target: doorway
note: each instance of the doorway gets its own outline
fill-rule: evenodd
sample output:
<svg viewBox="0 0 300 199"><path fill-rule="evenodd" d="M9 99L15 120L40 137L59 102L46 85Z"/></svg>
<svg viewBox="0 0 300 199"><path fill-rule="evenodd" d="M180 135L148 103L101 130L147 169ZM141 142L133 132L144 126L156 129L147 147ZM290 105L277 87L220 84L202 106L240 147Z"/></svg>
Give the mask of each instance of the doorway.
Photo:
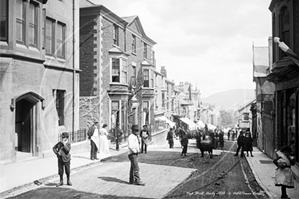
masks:
<svg viewBox="0 0 300 199"><path fill-rule="evenodd" d="M16 139L15 150L18 151L22 152L31 153L33 152L33 141L32 143L33 137L33 129L34 131L33 124L33 119L34 121L33 115L34 115L33 111L34 103L31 102L26 99L22 99L16 102L15 128L15 133Z"/></svg>

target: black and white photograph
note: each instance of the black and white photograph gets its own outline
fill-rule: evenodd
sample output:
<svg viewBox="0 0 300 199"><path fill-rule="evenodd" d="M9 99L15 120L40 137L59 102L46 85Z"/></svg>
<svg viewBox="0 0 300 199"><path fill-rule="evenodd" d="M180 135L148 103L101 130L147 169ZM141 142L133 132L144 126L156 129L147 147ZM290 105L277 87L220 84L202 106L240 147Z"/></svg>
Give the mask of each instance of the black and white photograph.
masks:
<svg viewBox="0 0 300 199"><path fill-rule="evenodd" d="M217 199L299 199L299 0L48 0L0 0L0 198L7 199Z"/></svg>

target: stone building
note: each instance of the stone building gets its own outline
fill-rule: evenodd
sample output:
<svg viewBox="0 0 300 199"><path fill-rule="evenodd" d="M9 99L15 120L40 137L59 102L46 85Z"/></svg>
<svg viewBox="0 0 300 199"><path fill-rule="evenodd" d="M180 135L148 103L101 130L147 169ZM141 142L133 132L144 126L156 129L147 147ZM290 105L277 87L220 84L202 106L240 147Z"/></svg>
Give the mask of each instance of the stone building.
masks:
<svg viewBox="0 0 300 199"><path fill-rule="evenodd" d="M79 12L77 0L71 1L43 1L33 0L29 1L17 0L0 0L0 7L1 11L0 60L0 143L0 161L14 162L25 156L27 157L36 156L42 157L51 151L52 147L58 141L60 133L66 131L68 132L78 130L79 112L78 104L79 98L79 56L78 52L79 44L79 36L75 30L78 30Z"/></svg>
<svg viewBox="0 0 300 199"><path fill-rule="evenodd" d="M126 140L131 124L139 124L140 128L143 124L152 124L154 120L154 89L155 61L153 47L156 43L146 35L138 16L124 17L120 17L102 5L94 5L80 8L80 69L82 70L80 81L80 126L85 127L90 126L93 119L99 120L100 125L107 123L109 129L113 129L118 122L124 134L123 135Z"/></svg>
<svg viewBox="0 0 300 199"><path fill-rule="evenodd" d="M284 145L290 145L298 161L299 161L299 149L298 151L299 143L299 0L272 0L269 7L272 14L272 38L279 37L281 41L287 45L290 50L286 52L275 43L272 48L272 66L269 71L271 72L267 76L267 80L275 84L275 106L274 110L275 122L274 126L275 132L274 146L278 149ZM290 55L289 51L292 51L294 55Z"/></svg>
<svg viewBox="0 0 300 199"><path fill-rule="evenodd" d="M252 130L252 134L255 143L260 150L264 151L267 155L271 156L275 155L274 152L274 140L275 136L274 129L274 119L273 115L274 101L274 97L275 85L267 80L267 76L268 72L272 66L271 60L272 60L272 40L270 37L268 40L269 46L262 46L258 47L253 45L253 80L256 84L255 94L256 98L255 109L252 104L251 112L253 120L252 124L256 125L255 127L251 126Z"/></svg>

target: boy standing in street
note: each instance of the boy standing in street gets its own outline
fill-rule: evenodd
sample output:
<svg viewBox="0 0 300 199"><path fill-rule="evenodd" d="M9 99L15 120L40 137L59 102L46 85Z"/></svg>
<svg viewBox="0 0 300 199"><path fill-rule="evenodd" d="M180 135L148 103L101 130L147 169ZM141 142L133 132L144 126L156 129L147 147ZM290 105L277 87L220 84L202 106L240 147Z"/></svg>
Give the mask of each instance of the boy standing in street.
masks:
<svg viewBox="0 0 300 199"><path fill-rule="evenodd" d="M71 147L70 143L68 141L69 136L67 132L63 132L65 133L62 133L62 141L59 142L53 147L53 151L56 155L58 159L58 173L60 177L60 181L56 186L58 187L63 185L63 178L64 168L67 176L67 185L73 186L70 180L70 163L71 157L70 153Z"/></svg>
<svg viewBox="0 0 300 199"><path fill-rule="evenodd" d="M128 157L131 163L129 178L129 183L132 184L143 186L145 186L145 182L144 184L140 179L138 162L139 146L138 134L139 128L138 130L138 125L132 125L132 133L129 135L128 140Z"/></svg>
<svg viewBox="0 0 300 199"><path fill-rule="evenodd" d="M143 154L144 150L147 155L147 148L149 133L147 129L147 125L143 125L143 128L140 133L141 141L141 154L142 152Z"/></svg>

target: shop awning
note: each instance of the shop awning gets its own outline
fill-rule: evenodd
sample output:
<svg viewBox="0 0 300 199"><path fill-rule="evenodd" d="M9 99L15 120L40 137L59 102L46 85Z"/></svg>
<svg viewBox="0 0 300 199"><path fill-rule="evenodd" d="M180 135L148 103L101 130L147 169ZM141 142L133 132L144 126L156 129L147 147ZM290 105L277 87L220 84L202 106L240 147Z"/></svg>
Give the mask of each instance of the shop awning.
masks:
<svg viewBox="0 0 300 199"><path fill-rule="evenodd" d="M176 124L167 118L168 117L162 116L158 116L160 117L156 117L155 120L159 120L164 121L168 124L169 124L170 127L174 127L175 125Z"/></svg>
<svg viewBox="0 0 300 199"><path fill-rule="evenodd" d="M197 125L201 128L205 128L205 125L200 119L197 123Z"/></svg>
<svg viewBox="0 0 300 199"><path fill-rule="evenodd" d="M186 117L182 118L179 118L180 120L188 125L190 130L194 130L197 129L197 124L196 124L192 121Z"/></svg>
<svg viewBox="0 0 300 199"><path fill-rule="evenodd" d="M217 127L211 124L207 124L208 129L213 130L215 130Z"/></svg>

